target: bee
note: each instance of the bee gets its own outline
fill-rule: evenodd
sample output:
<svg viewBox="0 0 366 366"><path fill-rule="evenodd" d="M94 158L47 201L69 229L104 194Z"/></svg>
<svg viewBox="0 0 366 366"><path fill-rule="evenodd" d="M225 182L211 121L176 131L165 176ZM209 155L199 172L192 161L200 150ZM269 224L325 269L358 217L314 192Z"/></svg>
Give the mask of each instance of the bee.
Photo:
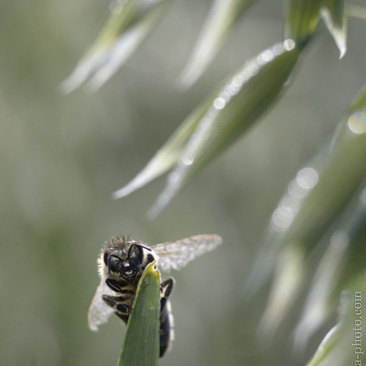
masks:
<svg viewBox="0 0 366 366"><path fill-rule="evenodd" d="M159 268L164 271L179 270L185 266L192 260L203 254L216 248L222 241L220 236L212 234L202 234L171 242L163 243L150 247L129 237L113 237L106 241L97 261L100 281L88 310L88 325L91 330L97 331L99 326L107 321L113 312L125 323L127 324L133 305L138 284L144 270L148 264L156 260ZM171 277L160 283L160 358L169 349L174 338L174 327L169 298L174 286L174 279Z"/></svg>

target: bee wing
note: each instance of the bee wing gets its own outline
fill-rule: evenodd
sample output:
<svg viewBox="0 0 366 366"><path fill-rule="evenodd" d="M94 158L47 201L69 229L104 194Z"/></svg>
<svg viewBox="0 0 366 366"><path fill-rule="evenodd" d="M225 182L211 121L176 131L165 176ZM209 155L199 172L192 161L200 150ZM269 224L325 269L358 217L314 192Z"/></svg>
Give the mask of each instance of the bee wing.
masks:
<svg viewBox="0 0 366 366"><path fill-rule="evenodd" d="M177 270L181 269L194 259L205 253L213 250L222 242L222 238L220 236L213 234L203 234L182 239L175 242L168 242L155 245L151 249L158 255L158 267L164 271L169 271L172 269Z"/></svg>
<svg viewBox="0 0 366 366"><path fill-rule="evenodd" d="M105 280L106 279L102 278L96 290L92 300L89 307L87 318L89 328L94 331L97 331L99 326L107 321L112 313L113 313L113 309L104 302L102 298L103 295L113 295L112 290L105 284Z"/></svg>

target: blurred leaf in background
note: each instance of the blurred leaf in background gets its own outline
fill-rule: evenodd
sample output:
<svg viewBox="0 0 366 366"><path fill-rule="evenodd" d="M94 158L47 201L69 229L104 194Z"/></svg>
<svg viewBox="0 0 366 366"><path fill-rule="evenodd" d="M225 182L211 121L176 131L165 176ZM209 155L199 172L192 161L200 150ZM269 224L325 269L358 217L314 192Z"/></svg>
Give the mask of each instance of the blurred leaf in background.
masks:
<svg viewBox="0 0 366 366"><path fill-rule="evenodd" d="M268 264L268 260L275 264L273 284L266 311L262 320L262 333L273 334L290 310L308 278L312 276L314 263L319 262L305 307L304 312L297 327L295 339L297 346L303 347L314 333L329 317L337 303L338 295L343 289L347 289L364 271L364 265L358 264L358 258L364 257L366 218L365 194L366 168L365 162L366 150L366 121L365 88L363 88L345 117L339 125L334 139L316 155L314 160L297 173L296 178L289 183L287 192L272 215L271 224L272 234L264 251L264 258L259 259L257 267L262 277L264 272L259 269ZM322 239L332 232L329 246L319 260L325 243ZM254 273L252 279L255 287L259 283ZM273 279L271 271L267 271L267 280Z"/></svg>
<svg viewBox="0 0 366 366"><path fill-rule="evenodd" d="M90 77L89 86L90 90L95 91L101 87L118 69L151 33L154 28L158 25L161 19L165 14L171 1L169 0L131 0L121 1L115 0L110 5L110 12L97 38L86 54L81 60L69 78L63 82L62 87L63 92L69 93L77 88Z"/></svg>
<svg viewBox="0 0 366 366"><path fill-rule="evenodd" d="M267 301L267 287L264 287L244 308L240 284L248 276L276 202L293 175L309 193L301 205L321 186L322 176L315 180L311 170L298 170L317 151L322 155L321 143L332 134L353 95L360 87L366 76L364 45L365 23L358 20L342 22L341 2L296 1L308 7L295 14L307 14L309 23L290 16L290 21L298 23L284 29L292 29L295 38L297 28L307 44L300 57L295 55L299 45L285 53L297 64L296 78L292 76L291 87L270 114L262 114L262 122L247 130L246 138L218 158L182 195L177 195L168 212L162 213L153 223L145 219L146 208L159 189L159 181L148 186L137 195L126 196L122 201L110 201L110 193L122 182L126 182L173 133L177 123L188 116L195 122L184 126L185 131L177 132L166 152L169 157L150 179L172 168L202 116L211 108L226 84L215 88L219 80L225 80L244 60L250 60L282 39L284 5L290 4L284 13L288 15L295 3L280 0L261 0L252 6L244 21L231 22L230 34L210 66L187 94L177 89L175 82L191 52L212 2L191 0L177 1L170 8L169 15L157 26L156 18L162 19L168 2L150 3L165 10L155 12L149 6L134 14L126 33L136 35L136 46L146 35L152 33L148 41L126 59L119 75L97 94L73 93L70 97L57 94L57 85L69 71L93 32L106 4L96 1L30 3L3 2L0 6L0 40L4 57L0 58L0 128L2 190L0 191L1 215L0 290L2 294L0 365L114 365L124 332L118 322L109 322L99 334L88 332L85 316L97 276L94 275L95 257L101 242L112 235L132 234L146 242L163 242L167 237L184 237L198 232L219 232L228 244L207 259L192 264L189 271L176 275L177 287L173 299L177 339L173 351L160 361L161 365L305 365L327 331L337 320L333 317L338 288L349 289L340 297L345 313L340 313L344 327L339 337L348 343L355 319L341 314L351 314L353 293L365 291L361 270L363 256L355 257L363 246L361 230L350 231L350 241L331 235L351 224L362 184L349 197L323 237L324 221L313 227L320 244L320 254L301 226L299 232L311 245L302 247L296 243L291 248L299 253L291 263L300 277L306 272L304 290L286 317L285 327L279 327L275 338L265 344L264 338L256 337L257 328ZM313 291L308 287L334 257L342 264L339 273L331 263L329 268L338 276L329 290L328 321L309 338L308 348L291 354L293 331L307 310L306 297ZM335 29L340 29L343 36L347 27L347 53L339 62L339 51L319 20L326 8L331 15ZM339 155L342 149L352 154L363 147L351 141L361 141L345 124L333 146L323 147L323 153L335 151ZM319 215L327 209L319 203L329 196L326 188L308 212ZM354 184L361 173L353 170L351 162L338 161ZM111 20L114 36L110 40L115 45L122 33L119 33L120 23ZM269 250L269 270L282 261ZM333 181L330 192L339 191L346 181ZM317 174L329 170L324 162L314 168ZM137 29L137 18L144 23L140 33L128 32ZM332 366L345 359L333 353ZM117 68L117 59L104 59ZM349 11L356 9L357 1L353 1ZM347 243L337 252L337 243ZM356 114L354 120L356 122L364 119Z"/></svg>
<svg viewBox="0 0 366 366"><path fill-rule="evenodd" d="M214 0L209 13L206 19L189 60L185 68L180 76L180 83L185 87L191 87L197 80L205 70L214 57L226 37L240 17L245 13L256 0Z"/></svg>
<svg viewBox="0 0 366 366"><path fill-rule="evenodd" d="M363 337L363 305L365 297L366 286L365 285L366 280L365 271L353 282L353 286L347 291L342 292L340 298L340 303L338 310L339 322L327 334L319 346L313 357L307 364L307 366L320 366L343 365L351 363L355 365L363 365L365 358L364 350L365 348L365 341Z"/></svg>
<svg viewBox="0 0 366 366"><path fill-rule="evenodd" d="M291 51L286 56L280 57L282 53L278 44L264 51L254 59L247 62L242 69L221 86L217 92L205 99L187 118L176 132L156 154L142 171L128 184L114 194L114 198L121 198L146 184L161 174L176 166L168 177L167 185L150 211L150 217L156 217L179 191L190 181L192 177L223 150L230 145L257 120L260 115L275 101L286 81L289 77L303 46L311 39L317 27L321 12L326 17L328 26L338 45L342 44L341 56L345 54L346 34L345 22L346 16L346 9L343 1L334 2L304 1L290 1L287 8L284 36L290 38L283 43L284 50ZM218 38L213 31L223 32L221 23L234 22L236 18L232 18L234 12L239 15L238 8L244 11L252 2L231 2L226 4L225 11L218 10L219 2L213 10L220 20L210 23L204 37ZM189 84L194 81L200 72L197 66L198 59L206 56L192 56L197 59L188 68L199 73L195 76L189 76ZM205 45L217 44L218 41L210 40L209 42L203 41ZM215 16L211 15L209 20Z"/></svg>

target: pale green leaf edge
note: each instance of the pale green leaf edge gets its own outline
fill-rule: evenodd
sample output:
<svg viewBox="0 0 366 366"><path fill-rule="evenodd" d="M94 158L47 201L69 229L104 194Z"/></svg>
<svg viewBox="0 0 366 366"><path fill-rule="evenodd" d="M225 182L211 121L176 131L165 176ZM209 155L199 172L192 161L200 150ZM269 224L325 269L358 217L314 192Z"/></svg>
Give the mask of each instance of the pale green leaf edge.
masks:
<svg viewBox="0 0 366 366"><path fill-rule="evenodd" d="M336 325L328 332L322 341L312 359L305 365L308 366L321 366L323 361L332 350L339 338L339 325Z"/></svg>
<svg viewBox="0 0 366 366"><path fill-rule="evenodd" d="M245 13L256 0L215 0L212 5L197 40L190 57L178 80L181 86L188 88L194 84L199 78L217 53L225 38L241 16Z"/></svg>
<svg viewBox="0 0 366 366"><path fill-rule="evenodd" d="M320 14L328 30L332 36L340 52L340 60L346 54L347 48L347 28L348 10L347 12L348 4L348 0L326 0L320 10Z"/></svg>

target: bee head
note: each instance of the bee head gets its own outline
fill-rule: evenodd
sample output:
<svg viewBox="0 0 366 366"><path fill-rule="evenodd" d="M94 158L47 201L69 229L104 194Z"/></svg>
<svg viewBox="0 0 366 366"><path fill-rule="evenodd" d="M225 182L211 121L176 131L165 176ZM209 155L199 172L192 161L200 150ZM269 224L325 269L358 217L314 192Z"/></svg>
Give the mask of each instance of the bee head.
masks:
<svg viewBox="0 0 366 366"><path fill-rule="evenodd" d="M130 282L134 281L136 277L140 271L141 265L143 258L143 251L142 247L136 242L131 242L127 253L115 253L112 251L106 251L104 254L104 262L108 269L108 276L111 272L117 274L121 277Z"/></svg>

